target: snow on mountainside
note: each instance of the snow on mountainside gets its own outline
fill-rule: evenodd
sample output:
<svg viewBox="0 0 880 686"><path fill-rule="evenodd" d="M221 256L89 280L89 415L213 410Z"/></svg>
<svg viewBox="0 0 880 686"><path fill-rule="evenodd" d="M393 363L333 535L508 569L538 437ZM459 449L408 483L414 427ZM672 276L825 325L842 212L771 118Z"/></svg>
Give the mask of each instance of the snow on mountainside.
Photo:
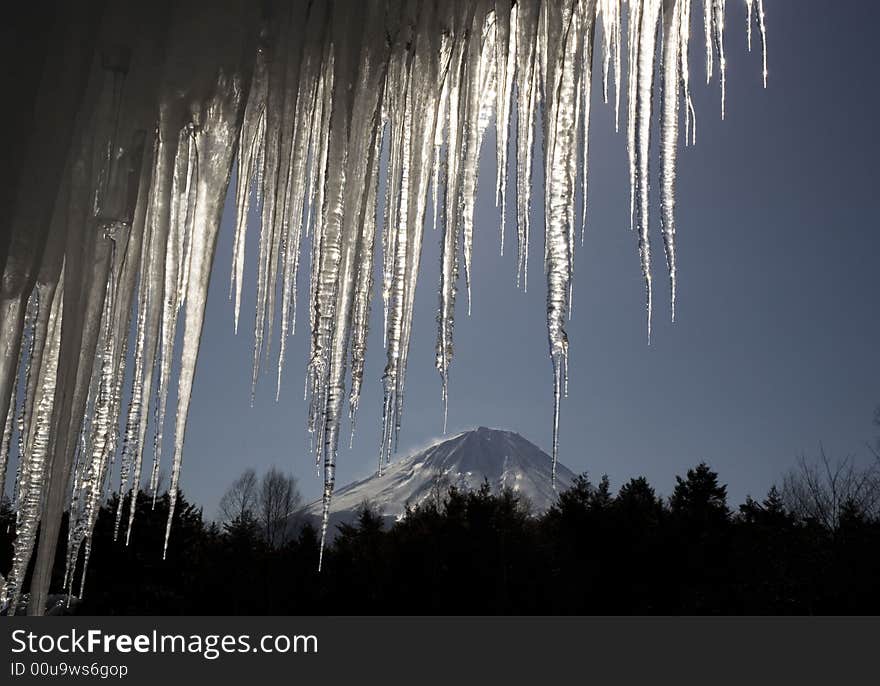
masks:
<svg viewBox="0 0 880 686"><path fill-rule="evenodd" d="M413 506L430 496L439 485L443 491L454 485L462 490L477 490L486 479L494 492L507 486L528 499L535 512L545 511L555 502L557 495L551 484L551 459L549 455L515 432L480 427L453 436L388 465L381 474L335 489L331 516L334 523L349 521L366 500L389 518L396 518L404 512L407 503ZM561 492L570 486L575 476L566 466L557 464L557 488ZM306 506L305 513L309 518L321 516L321 501Z"/></svg>

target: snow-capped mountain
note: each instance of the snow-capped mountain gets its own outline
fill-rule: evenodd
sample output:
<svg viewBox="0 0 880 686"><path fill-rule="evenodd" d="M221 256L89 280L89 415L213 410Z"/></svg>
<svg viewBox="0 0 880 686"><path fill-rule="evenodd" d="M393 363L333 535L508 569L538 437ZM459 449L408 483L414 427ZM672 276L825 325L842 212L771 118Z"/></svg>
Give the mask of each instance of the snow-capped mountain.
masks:
<svg viewBox="0 0 880 686"><path fill-rule="evenodd" d="M486 479L494 492L508 487L528 499L534 512L546 511L558 497L551 484L551 459L549 455L515 432L480 427L445 439L406 457L396 460L384 468L383 473L336 489L331 506L331 531L336 530L333 524L351 520L366 500L388 518L398 518L404 511L408 502L412 507L434 494L439 487L442 493L453 485L462 490L477 490ZM569 487L576 476L566 466L557 464L557 487L560 492ZM305 512L309 519L320 521L322 504L318 501L307 506Z"/></svg>

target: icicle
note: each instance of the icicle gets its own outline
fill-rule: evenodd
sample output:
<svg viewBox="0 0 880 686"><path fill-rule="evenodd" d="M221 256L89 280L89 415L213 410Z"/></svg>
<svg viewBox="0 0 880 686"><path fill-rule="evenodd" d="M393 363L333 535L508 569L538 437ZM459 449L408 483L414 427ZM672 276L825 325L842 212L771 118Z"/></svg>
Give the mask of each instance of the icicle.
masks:
<svg viewBox="0 0 880 686"><path fill-rule="evenodd" d="M531 192L531 175L533 144L533 128L537 102L536 66L537 58L537 3L527 3L517 13L517 90L518 94L517 145L517 216L518 238L517 285L522 284L524 291L528 290L528 263Z"/></svg>
<svg viewBox="0 0 880 686"><path fill-rule="evenodd" d="M589 144L592 88L592 68L594 44L595 17L591 11L588 3L587 9L583 10L584 16L580 19L585 23L582 30L583 42L579 80L581 95L578 99L578 105L581 109L578 118L581 122L582 152L580 158L581 187L582 201L581 236L581 244L583 246L587 223L589 151Z"/></svg>
<svg viewBox="0 0 880 686"><path fill-rule="evenodd" d="M10 598L9 613L15 614L21 591L21 586L30 561L41 516L44 491L46 462L51 459L53 438L50 425L55 397L55 388L61 339L61 325L64 277L62 273L50 305L51 309L46 337L46 347L38 370L34 410L33 429L29 434L32 438L26 444L20 458L17 498L18 513L13 551L12 567L7 577L2 596Z"/></svg>
<svg viewBox="0 0 880 686"><path fill-rule="evenodd" d="M494 108L497 78L495 44L495 23L489 14L483 24L480 42L473 38L469 41L465 69L469 77L466 81L463 126L462 174L461 193L458 203L460 214L458 221L461 226L463 258L469 317L472 309L472 297L471 293L474 214L478 175L478 160L483 136Z"/></svg>
<svg viewBox="0 0 880 686"><path fill-rule="evenodd" d="M443 405L443 431L446 431L448 412L448 392L449 370L453 354L453 340L456 287L458 276L458 254L459 238L457 226L457 201L459 190L459 152L461 148L461 137L459 102L461 97L461 75L464 68L465 45L459 39L454 46L449 69L446 76L448 85L448 110L446 117L448 134L445 161L446 176L441 204L440 222L442 227L440 287L439 291L438 336L435 352L435 366L441 375L441 397ZM383 433L383 445L390 439ZM383 417L387 409L383 407Z"/></svg>
<svg viewBox="0 0 880 686"><path fill-rule="evenodd" d="M379 176L379 167L378 162L381 149L381 135L377 133L371 155L374 162L366 183L366 192L364 224L358 249L358 254L353 313L352 319L351 368L351 388L349 398L349 416L351 427L349 447L353 447L356 418L363 380L367 341L373 286L373 259L376 229L375 205L378 192Z"/></svg>
<svg viewBox="0 0 880 686"><path fill-rule="evenodd" d="M264 171L266 124L265 102L268 77L266 73L265 54L262 49L258 54L254 77L245 117L252 108L256 111L257 123L252 150L249 154L251 179L245 181L246 186L253 183L257 190L257 197L261 199L263 189L262 180ZM261 223L257 277L257 300L254 330L255 339L253 357L251 400L253 405L262 352L264 328L265 308L268 274L268 258L271 227ZM249 205L245 199L243 207L239 206L239 222L246 222ZM242 236L240 248L242 255L239 259L243 260L244 236Z"/></svg>
<svg viewBox="0 0 880 686"><path fill-rule="evenodd" d="M395 211L399 204L399 185L401 181L401 139L403 135L403 119L400 115L393 119L388 131L389 159L385 188L382 249L383 253L383 285L382 292L384 312L383 346L388 347L389 313L393 284L394 260L398 231L395 225ZM385 105L389 110L399 108L398 100L405 92L407 74L401 76L393 73L402 68L396 60L389 67L392 72L391 83L397 83L403 79L401 92L391 92L386 95L389 102Z"/></svg>
<svg viewBox="0 0 880 686"><path fill-rule="evenodd" d="M296 100L293 141L291 145L287 184L281 230L287 232L285 266L283 275L282 322L276 393L276 401L280 395L281 377L285 361L288 332L295 332L297 311L297 287L302 235L308 233L308 222L302 217L306 203L307 165L315 121L320 121L319 63L314 57L323 43L325 17L318 7L311 6L305 34L308 42L301 62ZM313 157L311 166L313 171L317 165Z"/></svg>
<svg viewBox="0 0 880 686"><path fill-rule="evenodd" d="M24 399L21 410L21 420L16 427L15 416L20 380L20 374L16 373L12 387L2 437L0 441L0 498L4 496L5 490L6 476L11 448L13 429L18 428L18 453L20 460L24 453L23 449L25 425L24 417L28 406L28 398ZM20 345L15 368L16 372L20 369L23 355L27 358L25 377L25 389L26 395L31 385L31 372L33 367L34 347L35 342L40 340L34 329L34 320L39 307L39 298L38 293L35 289L28 301L26 318L31 321L30 327L26 324L24 330L25 335L30 330L30 349L26 354Z"/></svg>
<svg viewBox="0 0 880 686"><path fill-rule="evenodd" d="M17 383L13 388L12 396L4 425L2 437L0 440L0 493L5 493L6 476L9 460L13 427L13 421L15 410L15 398L17 394Z"/></svg>
<svg viewBox="0 0 880 686"><path fill-rule="evenodd" d="M144 388L145 377L147 324L147 309L149 301L149 251L142 247L139 273L137 314L135 334L134 367L132 377L132 387L127 419L124 433L117 508L114 529L114 540L117 539L121 523L123 506L130 482L130 512L133 517L135 507L136 495L140 485L142 446L143 436L140 431L142 417L146 417L149 400L149 390ZM143 240L144 245L148 247L151 236L151 227L147 218Z"/></svg>
<svg viewBox="0 0 880 686"><path fill-rule="evenodd" d="M652 311L652 287L649 231L649 159L651 124L652 98L657 28L660 21L662 0L643 0L639 9L638 47L634 56L635 60L630 69L630 91L636 102L630 104L630 127L633 146L630 151L631 169L633 176L633 197L635 216L634 226L638 234L639 251L646 288L647 338L650 344Z"/></svg>
<svg viewBox="0 0 880 686"><path fill-rule="evenodd" d="M200 230L193 233L190 272L185 299L186 303L174 442L174 452L169 493L170 501L163 553L163 560L167 551L178 491L186 423L191 397L197 357L204 319L211 269L222 212L226 186L229 180L233 156L244 108L242 84L238 76L225 74L221 71L216 80L212 96L205 104L198 127L193 130L192 144L198 153L196 157L198 185L196 189L192 222Z"/></svg>
<svg viewBox="0 0 880 686"><path fill-rule="evenodd" d="M578 35L571 27L576 23L573 2L569 1L553 7L546 21L549 41L553 45L554 59L549 62L546 76L545 143L547 151L545 166L545 203L548 211L545 215L547 291L547 318L550 352L554 373L554 396L552 458L552 482L555 489L559 442L558 435L560 405L568 350L568 339L564 328L569 302L572 261L572 233L578 136L575 116L577 99L576 84L578 63L581 57L577 52Z"/></svg>
<svg viewBox="0 0 880 686"><path fill-rule="evenodd" d="M496 121L496 204L500 209L500 253L504 255L504 245L507 204L506 200L510 111L516 63L516 26L518 5L501 0L496 0L495 5L496 33L496 63L498 90L497 97L498 103Z"/></svg>
<svg viewBox="0 0 880 686"><path fill-rule="evenodd" d="M319 292L319 314L332 332L323 353L328 361L326 381L325 432L321 446L324 460L324 485L319 570L322 563L329 517L329 509L335 482L335 465L344 393L346 354L350 344L352 310L355 304L357 264L362 258L365 201L370 197L379 147L376 140L381 117L383 84L386 72L384 68L391 46L379 29L385 23L382 10L373 6L364 9L366 26L358 62L352 61L353 53L341 54L337 67L344 83L357 71L353 90L338 98L331 115L331 136L329 152L334 168L345 172L327 177L327 191L325 236L331 249L324 253L324 272L337 281L338 293L334 307L328 311L324 309L323 294ZM344 140L343 132L349 132L349 141ZM367 124L351 128L353 124Z"/></svg>
<svg viewBox="0 0 880 686"><path fill-rule="evenodd" d="M309 365L307 370L309 387L309 429L315 436L315 456L316 466L321 460L326 422L326 403L329 344L334 291L337 283L340 233L337 224L332 224L326 220L334 214L326 207L328 169L341 161L332 157L330 147L332 132L332 70L329 75L331 82L325 85L325 100L319 158L319 180L316 187L317 200L314 204L319 210L315 216L313 239L311 326L311 347Z"/></svg>
<svg viewBox="0 0 880 686"><path fill-rule="evenodd" d="M230 284L230 298L234 297L234 330L237 334L240 312L240 306L243 281L246 234L249 210L255 182L254 178L262 156L265 133L265 102L267 81L265 60L262 49L258 53L243 125L241 133L240 150L237 160L236 187L236 218L233 249L233 265Z"/></svg>
<svg viewBox="0 0 880 686"><path fill-rule="evenodd" d="M265 199L262 206L261 226L269 226L270 232L265 308L265 343L264 356L267 361L271 357L275 319L279 266L284 267L282 255L286 250L286 235L283 229L283 191L279 192L284 186L281 180L282 154L287 144L287 131L283 131L282 118L284 114L285 91L287 87L285 80L287 63L282 47L286 43L290 25L288 21L281 21L275 31L267 105L267 117L266 140L262 181L263 185L262 194ZM293 37L290 42L295 45L302 41ZM289 155L283 160L286 168Z"/></svg>
<svg viewBox="0 0 880 686"><path fill-rule="evenodd" d="M191 121L180 130L172 177L169 232L165 256L164 285L164 300L162 312L160 372L157 395L156 420L153 463L150 478L150 491L154 508L158 492L159 470L163 448L164 428L168 394L171 381L171 370L179 311L186 293L180 290L181 272L190 267L183 265L186 254L181 251L185 238L193 229L192 225L196 208L195 185L192 180L198 158L195 148L196 127Z"/></svg>
<svg viewBox="0 0 880 686"><path fill-rule="evenodd" d="M754 7L754 0L745 0L747 11L747 44L748 52L752 52L752 26Z"/></svg>
<svg viewBox="0 0 880 686"><path fill-rule="evenodd" d="M758 9L757 13L761 38L762 54L762 75L764 88L767 88L767 79L768 75L767 64L767 56L766 33L765 21L764 0L757 0L757 5Z"/></svg>
<svg viewBox="0 0 880 686"><path fill-rule="evenodd" d="M92 402L93 421L87 431L88 438L75 471L74 484L75 507L71 507L68 541L68 558L65 576L73 585L73 570L81 545L90 538L98 512L108 460L109 437L113 422L112 411L114 376L115 348L116 340L113 334L117 269L117 256L115 235L116 227L104 226L102 240L110 243L109 277L104 295L99 338L100 364L95 366L93 373L94 398ZM87 569L88 553L82 571L83 585Z"/></svg>
<svg viewBox="0 0 880 686"><path fill-rule="evenodd" d="M615 131L619 126L619 114L621 71L621 0L598 0L596 11L597 15L601 15L603 26L603 102L608 103L608 88L609 72L613 60L613 74L615 86ZM590 14L588 10L587 14L588 18Z"/></svg>
<svg viewBox="0 0 880 686"><path fill-rule="evenodd" d="M726 62L724 40L725 18L725 8L726 0L714 0L713 10L714 14L715 38L719 60L719 66L721 86L721 119L724 120L726 112Z"/></svg>
<svg viewBox="0 0 880 686"><path fill-rule="evenodd" d="M689 77L689 47L691 7L692 0L681 0L680 5L679 42L680 67L679 68L685 102L685 145L696 143L696 116L690 92Z"/></svg>
<svg viewBox="0 0 880 686"><path fill-rule="evenodd" d="M428 162L431 158L438 113L431 94L439 90L443 71L436 55L444 56L433 31L426 30L423 25L417 30L412 65L413 75L409 82L412 86L407 99L407 109L404 115L410 133L405 154L409 159L406 186L406 203L401 205L400 229L405 229L405 240L398 241L398 271L395 276L394 293L386 368L383 378L386 392L383 419L383 442L386 464L397 447L403 412L406 374L426 210L426 196L430 181ZM427 16L423 15L420 20L424 22Z"/></svg>
<svg viewBox="0 0 880 686"><path fill-rule="evenodd" d="M714 17L713 10L715 0L703 0L704 6L703 14L706 60L706 83L709 84L713 74L713 57L714 53L713 44L713 39Z"/></svg>
<svg viewBox="0 0 880 686"><path fill-rule="evenodd" d="M386 230L389 236L388 245L390 253L385 257L389 268L386 274L387 296L386 335L387 361L382 377L384 390L382 442L378 459L378 469L381 474L383 462L389 462L397 429L397 399L402 349L403 323L408 254L412 247L412 235L417 227L410 226L407 208L409 204L413 115L411 70L407 69L401 101L391 103L392 126L400 132L396 140L392 142L392 157L396 158L400 176L389 183L394 189L389 197L393 205L385 210L389 220ZM406 50L400 60L409 62L412 58Z"/></svg>
<svg viewBox="0 0 880 686"><path fill-rule="evenodd" d="M685 0L665 0L663 8L662 100L662 111L660 132L661 140L661 219L666 259L670 282L671 298L671 319L675 321L676 283L675 227L675 185L676 163L679 129L679 90L681 59L681 39L680 35L681 17Z"/></svg>
<svg viewBox="0 0 880 686"><path fill-rule="evenodd" d="M630 195L630 229L635 230L637 187L637 117L639 97L638 83L639 65L639 38L641 34L641 16L644 0L631 0L628 22L628 31L629 35L628 44L628 63L629 73L628 77L627 118L627 146L629 165Z"/></svg>

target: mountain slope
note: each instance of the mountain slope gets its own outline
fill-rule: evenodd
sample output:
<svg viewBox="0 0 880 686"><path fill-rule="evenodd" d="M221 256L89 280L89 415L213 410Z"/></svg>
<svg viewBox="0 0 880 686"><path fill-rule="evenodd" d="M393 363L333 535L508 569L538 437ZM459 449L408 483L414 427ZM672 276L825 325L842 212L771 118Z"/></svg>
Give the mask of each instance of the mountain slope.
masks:
<svg viewBox="0 0 880 686"><path fill-rule="evenodd" d="M477 490L486 479L494 492L509 487L529 500L535 512L546 511L557 499L551 484L551 459L548 454L515 432L479 427L444 440L404 458L395 461L384 469L381 474L335 489L331 512L332 522L350 521L365 500L389 518L397 518L403 513L407 504L416 505L439 489L443 492L453 485L462 490ZM569 487L576 477L566 466L557 464L557 487L560 492ZM321 501L309 505L305 511L309 518L321 516Z"/></svg>

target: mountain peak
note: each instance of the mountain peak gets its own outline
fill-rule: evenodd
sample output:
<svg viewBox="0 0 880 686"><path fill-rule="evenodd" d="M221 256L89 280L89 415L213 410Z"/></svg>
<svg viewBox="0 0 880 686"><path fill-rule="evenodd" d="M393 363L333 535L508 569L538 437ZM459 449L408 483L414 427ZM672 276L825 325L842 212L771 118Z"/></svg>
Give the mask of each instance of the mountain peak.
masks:
<svg viewBox="0 0 880 686"><path fill-rule="evenodd" d="M477 490L486 481L495 493L507 487L524 497L536 512L545 511L556 502L557 495L552 486L551 475L552 463L549 455L516 432L482 426L442 438L443 439L391 463L382 473L338 488L334 495L332 511L336 522L351 519L364 502L368 502L388 517L400 517L407 505L416 506L437 490L438 486L444 491L453 486L463 490ZM566 466L557 464L557 490L566 490L576 477ZM321 505L319 501L306 508L309 515L320 515Z"/></svg>

